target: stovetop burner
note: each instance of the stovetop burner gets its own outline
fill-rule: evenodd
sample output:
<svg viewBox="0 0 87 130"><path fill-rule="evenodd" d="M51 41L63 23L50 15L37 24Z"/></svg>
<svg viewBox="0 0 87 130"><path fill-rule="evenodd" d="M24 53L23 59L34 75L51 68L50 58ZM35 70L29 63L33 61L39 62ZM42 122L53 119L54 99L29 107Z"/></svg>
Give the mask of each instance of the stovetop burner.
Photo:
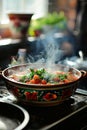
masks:
<svg viewBox="0 0 87 130"><path fill-rule="evenodd" d="M1 81L0 84L0 100L2 101L15 103L23 107L29 112L30 116L30 121L26 128L24 129L27 130L38 130L36 129L44 130L51 129L53 130L62 128L63 129L62 127L69 129L70 129L73 128L74 126L78 129L75 130L81 130L79 129L83 127L84 127L84 122L87 122L87 96L85 95L75 93L75 94L61 104L56 106L50 107L37 107L31 106L24 104L21 103L17 101L17 99L10 93L8 91L3 81ZM74 124L71 128L69 128L68 122L69 123L73 124L70 122L73 122ZM82 122L83 118L85 120L86 118L86 121ZM78 123L77 122L76 118L78 119ZM79 123L80 121L80 125L77 124ZM76 124L77 126L76 126L75 125L76 122ZM78 126L80 127L78 128L79 127L76 127ZM80 115L80 119L79 117Z"/></svg>

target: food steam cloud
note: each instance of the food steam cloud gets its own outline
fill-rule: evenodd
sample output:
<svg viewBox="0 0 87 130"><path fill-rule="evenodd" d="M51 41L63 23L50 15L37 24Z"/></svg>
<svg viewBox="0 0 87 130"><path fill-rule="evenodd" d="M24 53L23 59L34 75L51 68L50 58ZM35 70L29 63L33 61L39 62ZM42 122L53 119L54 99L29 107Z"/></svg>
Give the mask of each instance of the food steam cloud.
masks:
<svg viewBox="0 0 87 130"><path fill-rule="evenodd" d="M55 38L53 34L51 32L49 33L46 35L45 34L45 38L39 37L36 43L36 51L34 56L33 56L29 54L28 57L28 63L33 63L31 62L39 64L43 63L47 64L45 65L51 67L51 65L56 63L60 62L61 58L62 59L64 51L60 49L60 45L59 41Z"/></svg>

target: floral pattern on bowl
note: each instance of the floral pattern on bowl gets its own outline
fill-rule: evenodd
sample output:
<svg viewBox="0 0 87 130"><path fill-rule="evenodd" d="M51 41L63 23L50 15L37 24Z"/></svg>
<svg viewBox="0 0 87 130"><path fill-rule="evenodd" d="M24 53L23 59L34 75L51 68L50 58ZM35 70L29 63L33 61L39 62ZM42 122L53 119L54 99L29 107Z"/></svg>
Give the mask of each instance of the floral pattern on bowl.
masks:
<svg viewBox="0 0 87 130"><path fill-rule="evenodd" d="M68 86L63 89L54 89L56 90L52 89L48 90L50 89L41 90L43 89L39 90L41 89L36 89L20 87L15 86L15 88L12 84L12 87L10 83L10 86L8 83L7 85L11 93L13 93L13 94L18 100L19 101L26 103L31 104L42 106L51 106L56 105L63 102L64 101L70 97L75 91L77 87L77 83L76 83L73 85Z"/></svg>

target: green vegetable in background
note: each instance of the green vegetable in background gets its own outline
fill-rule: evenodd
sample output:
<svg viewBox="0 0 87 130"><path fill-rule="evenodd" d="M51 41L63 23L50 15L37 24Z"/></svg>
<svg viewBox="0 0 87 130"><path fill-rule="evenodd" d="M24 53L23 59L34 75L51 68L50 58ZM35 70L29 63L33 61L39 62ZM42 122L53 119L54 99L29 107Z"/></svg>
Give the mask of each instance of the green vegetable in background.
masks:
<svg viewBox="0 0 87 130"><path fill-rule="evenodd" d="M45 16L41 18L37 19L35 19L31 20L31 22L28 32L30 35L35 35L35 32L33 31L38 30L42 30L42 28L46 25L55 26L61 29L63 29L67 27L65 26L67 22L67 20L66 16L65 16L63 11L62 11L58 13L57 12L49 13Z"/></svg>

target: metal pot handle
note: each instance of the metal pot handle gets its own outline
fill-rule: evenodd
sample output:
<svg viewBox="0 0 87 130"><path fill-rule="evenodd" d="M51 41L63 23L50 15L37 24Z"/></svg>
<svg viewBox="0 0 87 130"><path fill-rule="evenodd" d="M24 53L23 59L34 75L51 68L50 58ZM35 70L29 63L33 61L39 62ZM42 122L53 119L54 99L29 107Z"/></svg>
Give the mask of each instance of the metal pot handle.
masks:
<svg viewBox="0 0 87 130"><path fill-rule="evenodd" d="M2 77L2 71L0 69L0 77Z"/></svg>
<svg viewBox="0 0 87 130"><path fill-rule="evenodd" d="M82 74L81 78L86 78L87 76L87 72L84 70L80 70L81 74Z"/></svg>

